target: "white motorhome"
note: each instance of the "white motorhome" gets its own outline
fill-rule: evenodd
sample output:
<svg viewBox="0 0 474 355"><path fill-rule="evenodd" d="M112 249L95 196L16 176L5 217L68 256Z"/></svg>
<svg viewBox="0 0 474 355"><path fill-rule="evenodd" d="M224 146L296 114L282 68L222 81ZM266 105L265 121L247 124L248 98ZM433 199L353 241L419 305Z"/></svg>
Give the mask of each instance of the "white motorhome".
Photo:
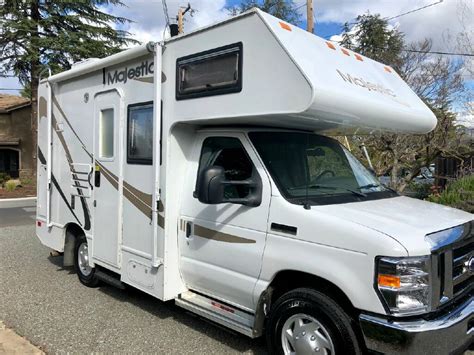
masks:
<svg viewBox="0 0 474 355"><path fill-rule="evenodd" d="M260 11L254 10L201 30L131 49L103 59L92 59L74 66L71 70L42 79L39 88L39 118L37 235L43 244L64 254L64 265L74 265L81 282L90 288L103 281L119 286L130 285L161 300L174 300L179 306L250 337L266 336L271 354L350 354L371 350L384 353L450 353L468 348L473 340L474 215L435 204L400 196L382 185L345 147L322 133L362 130L425 133L435 128L436 118L392 68L328 42Z"/></svg>

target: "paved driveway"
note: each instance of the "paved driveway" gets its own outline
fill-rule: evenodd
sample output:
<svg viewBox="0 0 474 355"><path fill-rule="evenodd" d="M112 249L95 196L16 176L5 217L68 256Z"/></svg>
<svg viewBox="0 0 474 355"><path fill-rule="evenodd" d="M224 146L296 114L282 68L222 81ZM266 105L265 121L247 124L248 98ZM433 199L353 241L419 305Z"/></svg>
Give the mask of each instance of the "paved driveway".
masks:
<svg viewBox="0 0 474 355"><path fill-rule="evenodd" d="M8 212L8 216L15 219L15 223L7 222L7 209L0 209L0 320L46 352L61 353L71 352L78 353L106 352L135 353L243 353L265 353L265 343L261 340L253 340L219 327L193 315L175 306L172 302L164 303L136 290L121 291L111 286L90 289L80 284L72 270L61 267L61 257L50 257L48 249L42 246L35 236L34 229L34 221L30 216L32 212L20 208Z"/></svg>

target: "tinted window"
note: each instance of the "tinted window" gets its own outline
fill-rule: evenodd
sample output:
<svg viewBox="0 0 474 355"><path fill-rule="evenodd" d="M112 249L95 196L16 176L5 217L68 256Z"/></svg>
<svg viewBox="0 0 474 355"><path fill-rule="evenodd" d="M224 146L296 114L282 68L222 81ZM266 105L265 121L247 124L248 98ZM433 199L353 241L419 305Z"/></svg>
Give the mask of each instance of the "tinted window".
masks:
<svg viewBox="0 0 474 355"><path fill-rule="evenodd" d="M177 60L177 99L183 99L237 92L241 91L242 83L242 45L240 43L227 46L181 58Z"/></svg>
<svg viewBox="0 0 474 355"><path fill-rule="evenodd" d="M221 166L225 171L226 180L240 181L248 179L252 177L253 166L244 148L239 140L235 138L225 137L210 137L205 139L201 152L198 176L206 168L210 166ZM248 186L232 186L230 185L225 187L224 194L226 198L243 198L247 196L250 190Z"/></svg>
<svg viewBox="0 0 474 355"><path fill-rule="evenodd" d="M254 132L249 135L264 163L284 196L289 199L300 200L311 199L320 202L322 198L326 199L341 196L348 196L352 199L370 198L376 193L388 191L378 180L337 141L329 138L309 133L277 132Z"/></svg>
<svg viewBox="0 0 474 355"><path fill-rule="evenodd" d="M114 154L114 109L105 109L100 111L99 134L99 158L104 158L108 159L113 158Z"/></svg>
<svg viewBox="0 0 474 355"><path fill-rule="evenodd" d="M133 164L152 164L153 152L153 105L149 103L143 104L129 106L128 113L128 128L127 151L127 162Z"/></svg>

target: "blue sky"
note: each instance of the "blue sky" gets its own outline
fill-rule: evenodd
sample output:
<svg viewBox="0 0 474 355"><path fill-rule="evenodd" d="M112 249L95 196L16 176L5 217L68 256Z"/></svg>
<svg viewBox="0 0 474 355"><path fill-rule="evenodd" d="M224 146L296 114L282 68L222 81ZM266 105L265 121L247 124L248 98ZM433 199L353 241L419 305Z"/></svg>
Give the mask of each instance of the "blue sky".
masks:
<svg viewBox="0 0 474 355"><path fill-rule="evenodd" d="M455 37L462 31L470 31L470 37L474 39L474 29L473 0L446 0L428 8L390 21L390 25L395 27L404 33L406 42L419 41L429 37L433 42L433 50L455 52L460 50L456 45ZM438 0L314 0L315 30L316 35L326 38L341 33L342 25L346 22L352 22L358 15L369 12L374 14L379 13L383 17L391 17L435 2ZM108 11L116 15L127 17L135 22L124 28L132 33L133 37L142 42L161 40L163 35L165 23L161 0L123 0L127 7L109 7ZM179 7L186 5L188 1L196 11L192 17L186 15L185 32L228 18L229 14L226 8L240 2L236 0L167 0L168 8L171 20L174 21ZM15 78L0 78L0 88L5 87L18 88L19 84ZM465 78L468 82L468 87L474 92L474 83L472 75L467 72ZM306 7L301 6L300 10L302 17L301 27L305 28ZM298 7L306 3L306 0L294 0L294 5Z"/></svg>

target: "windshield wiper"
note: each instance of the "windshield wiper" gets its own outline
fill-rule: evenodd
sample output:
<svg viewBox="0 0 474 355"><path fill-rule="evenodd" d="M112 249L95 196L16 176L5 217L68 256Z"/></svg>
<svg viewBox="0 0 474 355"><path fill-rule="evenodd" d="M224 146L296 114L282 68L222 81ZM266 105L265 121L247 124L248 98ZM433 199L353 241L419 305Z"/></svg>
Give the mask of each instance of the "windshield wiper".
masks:
<svg viewBox="0 0 474 355"><path fill-rule="evenodd" d="M366 189L378 187L383 187L383 188L395 193L397 194L399 193L395 190L383 184L379 184L371 183L372 184L363 185L365 186L360 186L359 189Z"/></svg>
<svg viewBox="0 0 474 355"><path fill-rule="evenodd" d="M367 195L361 192L354 190L342 187L338 187L334 186L317 184L313 184L307 186L308 189L320 189L343 190L351 193L357 196L362 197L366 197ZM289 190L298 189L298 188L302 189L306 188L306 186L302 186L304 187L299 187L289 188Z"/></svg>
<svg viewBox="0 0 474 355"><path fill-rule="evenodd" d="M384 185L374 183L370 183L372 184L369 184L358 187L360 189L367 189L371 188L380 187Z"/></svg>

